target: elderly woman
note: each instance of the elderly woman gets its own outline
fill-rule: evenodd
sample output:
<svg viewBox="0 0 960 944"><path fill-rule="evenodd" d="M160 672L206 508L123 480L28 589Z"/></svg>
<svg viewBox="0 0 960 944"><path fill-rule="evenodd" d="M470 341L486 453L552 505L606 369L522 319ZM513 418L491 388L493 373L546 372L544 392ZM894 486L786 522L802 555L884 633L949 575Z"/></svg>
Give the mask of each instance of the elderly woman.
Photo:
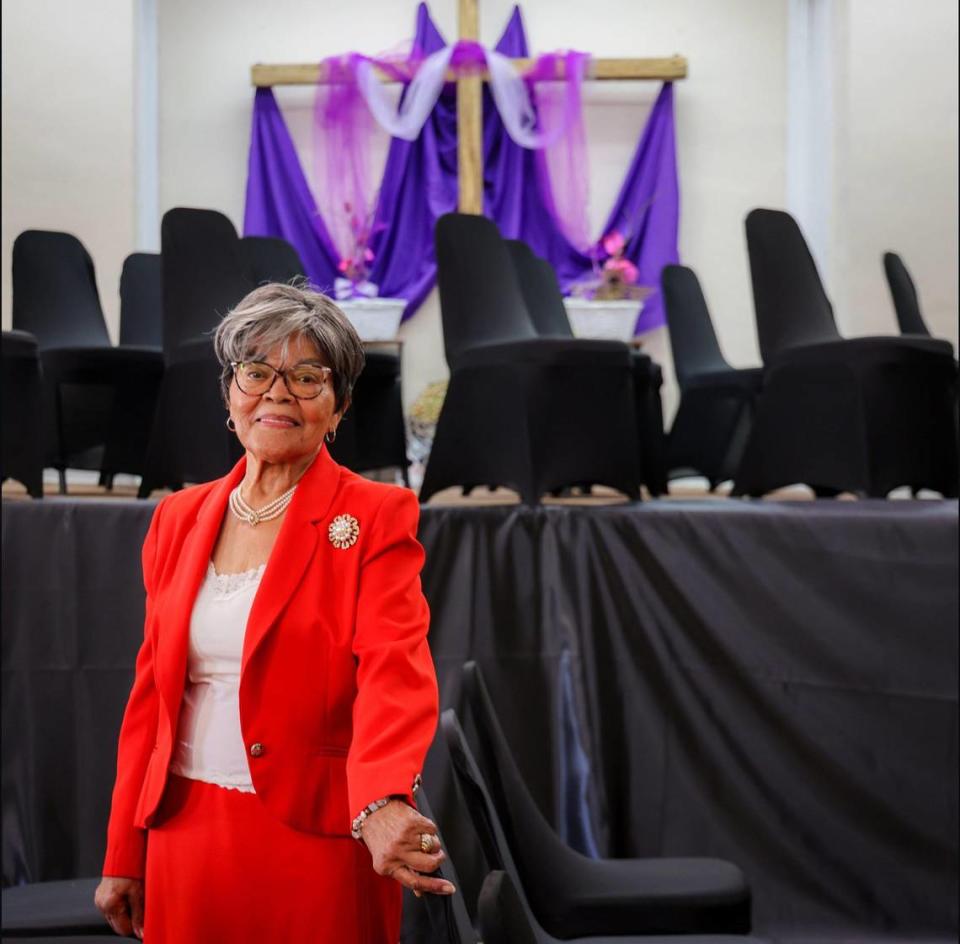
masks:
<svg viewBox="0 0 960 944"><path fill-rule="evenodd" d="M359 338L342 313L325 295L276 283L253 290L220 324L215 339L230 427L245 448L245 457L222 479L174 493L159 502L142 551L147 600L145 634L122 726L103 877L95 901L116 932L160 942L397 942L403 885L420 893L452 894L453 885L431 875L443 859L434 824L416 812L414 795L437 719L437 686L427 642L428 610L418 580L424 554L415 537L419 506L410 491L365 480L337 465L323 445L334 440L364 360Z"/></svg>

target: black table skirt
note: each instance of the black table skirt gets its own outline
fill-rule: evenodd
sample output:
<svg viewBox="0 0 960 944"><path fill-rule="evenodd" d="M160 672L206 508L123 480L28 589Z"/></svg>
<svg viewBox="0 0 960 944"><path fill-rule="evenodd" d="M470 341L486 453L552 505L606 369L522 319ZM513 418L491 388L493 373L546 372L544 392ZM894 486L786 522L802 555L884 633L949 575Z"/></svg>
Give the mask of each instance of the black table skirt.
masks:
<svg viewBox="0 0 960 944"><path fill-rule="evenodd" d="M721 500L600 507L426 507L419 532L428 556L423 582L432 610L431 641L445 707L462 708L457 667L468 657L480 661L524 774L543 810L571 844L610 855L718 855L742 865L754 889L757 928L850 927L951 931L957 928L957 504L948 502L744 502ZM42 502L6 501L3 507L3 883L91 875L99 871L115 756L115 739L142 630L143 597L138 553L154 504L134 501L46 499ZM469 897L483 869L438 741L428 757L424 780Z"/></svg>

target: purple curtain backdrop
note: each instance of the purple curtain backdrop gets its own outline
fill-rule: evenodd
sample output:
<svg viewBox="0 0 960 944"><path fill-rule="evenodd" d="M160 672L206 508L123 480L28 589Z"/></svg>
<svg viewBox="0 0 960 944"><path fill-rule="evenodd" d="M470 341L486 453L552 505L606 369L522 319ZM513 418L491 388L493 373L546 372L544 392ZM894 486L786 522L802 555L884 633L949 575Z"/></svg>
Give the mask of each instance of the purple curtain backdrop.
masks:
<svg viewBox="0 0 960 944"><path fill-rule="evenodd" d="M407 298L406 319L417 309L436 280L433 228L438 217L457 208L456 98L453 86L446 87L419 137L411 142L392 138L376 207L371 280L380 286L380 295ZM309 279L320 288L332 288L339 258L310 191L272 89L258 89L255 99L243 234L284 237L298 249ZM654 287L637 322L636 332L651 330L665 321L658 287L661 267L678 261L677 241L679 206L674 137L672 85L667 83L657 99L602 235L616 228L628 238L624 255L638 267L641 283ZM591 272L591 259L569 243L559 226L544 153L520 147L509 138L487 88L484 93L484 211L508 238L522 239L553 265L565 290ZM427 56L446 45L423 2L418 6L414 47ZM529 55L520 9L516 6L496 49L509 57Z"/></svg>
<svg viewBox="0 0 960 944"><path fill-rule="evenodd" d="M375 256L369 278L379 286L381 296L398 297L409 300L403 316L408 318L419 306L435 282L436 270L432 230L438 217L457 208L456 93L446 88L416 142L391 139L375 214L375 229L383 224L370 243ZM282 116L271 89L258 89L255 98L243 234L283 237L298 250L311 283L332 293L339 258L320 216ZM418 6L414 47L427 55L446 45L430 18L425 3Z"/></svg>

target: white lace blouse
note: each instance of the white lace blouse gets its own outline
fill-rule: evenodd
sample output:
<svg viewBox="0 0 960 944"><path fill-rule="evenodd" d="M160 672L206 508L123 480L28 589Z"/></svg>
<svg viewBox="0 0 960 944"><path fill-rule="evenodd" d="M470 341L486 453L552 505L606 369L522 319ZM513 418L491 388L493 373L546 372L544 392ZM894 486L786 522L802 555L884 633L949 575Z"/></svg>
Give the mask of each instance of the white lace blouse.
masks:
<svg viewBox="0 0 960 944"><path fill-rule="evenodd" d="M243 641L251 606L266 565L244 573L219 575L211 562L195 602L190 622L187 675L171 769L174 774L249 793L254 793L240 726L239 705L239 684Z"/></svg>

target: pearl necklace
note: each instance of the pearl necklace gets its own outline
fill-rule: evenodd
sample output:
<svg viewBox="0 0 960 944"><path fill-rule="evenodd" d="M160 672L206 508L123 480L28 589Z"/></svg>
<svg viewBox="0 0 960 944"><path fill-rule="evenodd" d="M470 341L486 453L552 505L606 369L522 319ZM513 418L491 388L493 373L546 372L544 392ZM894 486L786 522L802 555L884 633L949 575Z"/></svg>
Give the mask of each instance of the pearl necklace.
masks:
<svg viewBox="0 0 960 944"><path fill-rule="evenodd" d="M280 516L291 502L297 486L295 485L276 499L259 509L253 509L243 500L240 484L230 493L229 502L230 509L234 516L252 526L256 526L259 522L272 520Z"/></svg>

